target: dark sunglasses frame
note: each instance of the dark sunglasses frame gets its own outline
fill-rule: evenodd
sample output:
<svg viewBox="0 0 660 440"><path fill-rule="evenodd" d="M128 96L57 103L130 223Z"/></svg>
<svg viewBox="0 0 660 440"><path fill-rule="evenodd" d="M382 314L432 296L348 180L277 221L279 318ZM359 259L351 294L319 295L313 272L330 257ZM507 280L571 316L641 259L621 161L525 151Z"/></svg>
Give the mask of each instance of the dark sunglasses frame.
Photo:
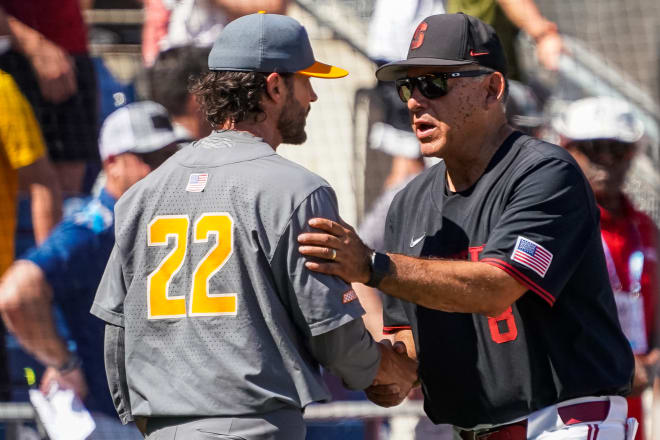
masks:
<svg viewBox="0 0 660 440"><path fill-rule="evenodd" d="M494 72L482 70L475 70L471 71L445 72L431 73L415 77L408 77L399 79L395 81L396 88L400 99L405 103L411 98L415 87L418 89L423 96L429 99L435 99L444 96L448 93L448 85L447 80L451 78L470 77L474 77L483 75L487 75Z"/></svg>
<svg viewBox="0 0 660 440"><path fill-rule="evenodd" d="M619 160L625 159L631 157L636 151L636 143L631 143L610 139L595 139L591 140L575 141L571 143L573 147L580 151L592 159L599 155L608 154Z"/></svg>

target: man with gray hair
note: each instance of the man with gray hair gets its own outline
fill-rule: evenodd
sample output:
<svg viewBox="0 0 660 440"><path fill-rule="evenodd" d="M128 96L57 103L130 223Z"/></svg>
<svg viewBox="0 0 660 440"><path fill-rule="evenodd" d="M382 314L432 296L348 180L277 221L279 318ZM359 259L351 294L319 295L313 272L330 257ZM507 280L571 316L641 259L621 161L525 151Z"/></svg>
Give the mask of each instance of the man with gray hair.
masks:
<svg viewBox="0 0 660 440"><path fill-rule="evenodd" d="M300 251L310 258L305 267L349 281L364 283L385 292L384 331L405 342L411 355L418 353L425 412L434 423L451 423L465 440L630 439L637 423L627 417L626 399L633 371L633 356L619 325L600 238L597 207L587 182L573 158L559 147L522 134L509 125L503 104L507 86L507 61L499 40L491 26L466 14L438 14L423 19L412 38L407 58L380 67L376 73L378 79L392 81L406 106L423 155L443 160L420 174L395 196L388 213L385 229L385 253L365 247L352 228L331 219L311 219L309 224L319 230L299 235Z"/></svg>
<svg viewBox="0 0 660 440"><path fill-rule="evenodd" d="M308 219L321 215L339 220L335 193L322 178L275 154L280 143L302 144L306 139L305 122L311 103L317 100L309 78L337 78L347 75L345 70L316 61L305 29L295 19L275 14L252 14L231 22L216 41L208 58L210 72L202 76L192 88L216 131L181 150L152 175L126 194L116 207L116 243L91 312L106 321L106 366L118 412L124 421L136 420L148 439L184 439L227 438L301 440L306 436L302 410L312 402L327 401L330 396L320 376L319 363L340 377L349 389L367 389L370 396L392 393L396 398L378 401L389 407L407 394L416 378L416 362L385 343L375 344L359 318L364 312L351 287L340 279L307 271L295 238L305 230Z"/></svg>

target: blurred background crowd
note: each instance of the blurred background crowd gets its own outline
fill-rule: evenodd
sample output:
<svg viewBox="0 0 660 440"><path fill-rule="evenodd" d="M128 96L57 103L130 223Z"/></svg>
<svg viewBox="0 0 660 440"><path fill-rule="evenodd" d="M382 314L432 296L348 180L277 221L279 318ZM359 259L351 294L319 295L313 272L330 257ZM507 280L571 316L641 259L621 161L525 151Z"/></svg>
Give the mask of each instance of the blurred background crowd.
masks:
<svg viewBox="0 0 660 440"><path fill-rule="evenodd" d="M317 59L346 67L350 76L314 86L318 97L307 122L308 139L304 147L282 146L277 152L323 176L336 190L342 218L360 226L361 237L372 247L381 248L384 218L394 193L433 161L420 157L416 139L410 131L406 107L400 102L392 84L378 83L373 74L378 65L405 57L410 39L419 21L430 14L462 11L494 25L510 58L510 98L506 109L512 124L522 131L566 147L573 154L592 184L601 208L602 236L622 324L638 359L630 407L644 422L637 439L660 438L660 426L653 425L653 411L660 411L659 359L660 295L656 273L657 226L660 220L660 3L655 0L252 0L0 0L0 275L0 312L6 327L0 353L0 438L39 438L39 428L23 405L30 387L48 388L53 381L74 389L92 413L98 426L93 438L134 438L135 432L116 430L116 416L106 391L102 354L102 324L87 313L112 245L113 206L116 198L165 159L174 145L207 136L211 129L187 89L189 78L205 71L209 48L226 23L242 15L262 10L294 16L308 29ZM308 439L398 439L451 438L442 428L428 426L416 395L402 406L387 411L365 402L362 394L345 392L337 379L327 376L337 402L308 409ZM383 339L380 292L362 287L358 292L366 312L365 323L376 339Z"/></svg>

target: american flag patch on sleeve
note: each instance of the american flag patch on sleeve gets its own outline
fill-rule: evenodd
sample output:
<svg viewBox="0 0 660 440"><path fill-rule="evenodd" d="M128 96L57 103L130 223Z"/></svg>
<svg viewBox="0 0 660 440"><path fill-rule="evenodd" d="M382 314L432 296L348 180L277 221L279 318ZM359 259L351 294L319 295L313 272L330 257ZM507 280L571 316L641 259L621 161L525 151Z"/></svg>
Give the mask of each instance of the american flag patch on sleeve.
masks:
<svg viewBox="0 0 660 440"><path fill-rule="evenodd" d="M553 254L542 246L527 238L520 236L518 236L516 244L512 254L511 259L526 267L530 268L540 276L544 277L553 259Z"/></svg>
<svg viewBox="0 0 660 440"><path fill-rule="evenodd" d="M187 186L186 187L186 191L191 192L202 192L206 185L208 177L207 173L200 174L198 173L190 174Z"/></svg>
<svg viewBox="0 0 660 440"><path fill-rule="evenodd" d="M353 289L350 289L342 295L342 304L346 304L355 300L359 298L357 296Z"/></svg>

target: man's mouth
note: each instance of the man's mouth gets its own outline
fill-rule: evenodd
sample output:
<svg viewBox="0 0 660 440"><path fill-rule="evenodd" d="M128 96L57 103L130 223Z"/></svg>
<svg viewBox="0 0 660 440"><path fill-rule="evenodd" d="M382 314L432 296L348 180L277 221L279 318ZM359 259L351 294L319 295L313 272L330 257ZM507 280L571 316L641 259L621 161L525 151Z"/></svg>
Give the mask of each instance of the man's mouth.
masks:
<svg viewBox="0 0 660 440"><path fill-rule="evenodd" d="M417 122L414 124L415 132L416 136L420 139L427 137L432 133L435 128L436 127L432 124L431 124L419 121L421 122Z"/></svg>

